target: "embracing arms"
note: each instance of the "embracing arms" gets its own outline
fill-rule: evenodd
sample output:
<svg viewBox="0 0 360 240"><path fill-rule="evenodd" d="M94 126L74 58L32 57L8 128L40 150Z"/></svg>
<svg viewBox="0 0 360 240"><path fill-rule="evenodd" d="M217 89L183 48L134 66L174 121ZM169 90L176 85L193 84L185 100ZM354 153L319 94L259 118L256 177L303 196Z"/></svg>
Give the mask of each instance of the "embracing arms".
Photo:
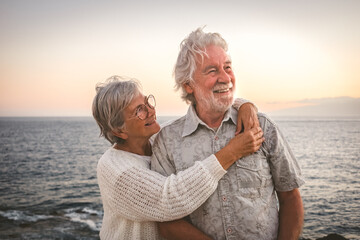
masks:
<svg viewBox="0 0 360 240"><path fill-rule="evenodd" d="M99 184L103 201L115 213L125 218L135 221L168 221L181 218L189 214L195 210L214 192L217 187L218 181L226 172L225 170L240 157L247 155L259 148L263 140L261 129L257 128L234 137L228 145L214 155L211 155L202 161L197 161L192 167L166 177L143 166L144 165L134 163L141 161L132 154L114 149L107 154L105 154L99 162L97 170ZM244 147L234 147L240 145Z"/></svg>
<svg viewBox="0 0 360 240"><path fill-rule="evenodd" d="M250 142L250 133L256 129L259 130L259 124L257 116L257 110L255 106L251 103L244 103L242 99L237 99L233 106L239 111L238 118L236 134L238 137L240 132L246 136L243 142L237 144L233 144L234 139L230 141L228 145L223 148L224 152L217 152L216 156L223 154L232 154L236 152L235 148L241 148L248 149L248 153L243 156L253 153L260 148L262 141L257 143L252 146L250 145L255 142ZM184 219L174 220L176 221L158 223L159 233L164 237L168 239L211 239L201 231L185 220ZM229 156L223 156L224 158L229 160L229 164L225 167L230 167L232 163L230 160L233 157ZM246 137L248 137L246 141Z"/></svg>

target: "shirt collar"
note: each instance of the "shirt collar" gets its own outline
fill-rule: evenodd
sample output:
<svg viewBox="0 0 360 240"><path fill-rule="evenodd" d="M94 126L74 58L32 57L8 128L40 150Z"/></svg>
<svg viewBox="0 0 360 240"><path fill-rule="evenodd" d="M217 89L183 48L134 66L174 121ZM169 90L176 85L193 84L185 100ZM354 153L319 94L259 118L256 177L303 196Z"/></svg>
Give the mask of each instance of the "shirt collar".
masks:
<svg viewBox="0 0 360 240"><path fill-rule="evenodd" d="M190 105L188 109L188 111L185 117L185 122L182 137L188 136L189 135L196 131L199 125L202 125L210 129L212 129L206 125L197 115L194 105ZM228 111L226 111L224 118L222 122L223 123L229 121L230 119L232 123L236 125L237 121L237 110L232 107L230 107Z"/></svg>

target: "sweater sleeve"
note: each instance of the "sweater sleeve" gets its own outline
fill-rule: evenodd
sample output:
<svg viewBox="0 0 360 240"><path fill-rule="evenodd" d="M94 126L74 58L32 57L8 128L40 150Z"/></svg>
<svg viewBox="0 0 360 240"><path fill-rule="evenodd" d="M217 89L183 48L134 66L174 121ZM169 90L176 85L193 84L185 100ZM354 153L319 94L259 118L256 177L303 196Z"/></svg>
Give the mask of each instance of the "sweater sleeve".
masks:
<svg viewBox="0 0 360 240"><path fill-rule="evenodd" d="M233 103L232 106L237 110L239 110L242 105L246 103L251 103L256 109L258 112L258 109L255 104L245 99L241 98L236 98Z"/></svg>
<svg viewBox="0 0 360 240"><path fill-rule="evenodd" d="M106 203L113 213L118 214L132 221L168 221L178 219L190 214L206 201L209 196L214 192L217 187L218 181L226 172L221 166L214 154L202 161L197 161L192 167L166 177L156 172L144 167L132 166L122 171L116 171L120 168L100 161L97 170L99 184L104 204ZM124 169L124 165L119 167Z"/></svg>

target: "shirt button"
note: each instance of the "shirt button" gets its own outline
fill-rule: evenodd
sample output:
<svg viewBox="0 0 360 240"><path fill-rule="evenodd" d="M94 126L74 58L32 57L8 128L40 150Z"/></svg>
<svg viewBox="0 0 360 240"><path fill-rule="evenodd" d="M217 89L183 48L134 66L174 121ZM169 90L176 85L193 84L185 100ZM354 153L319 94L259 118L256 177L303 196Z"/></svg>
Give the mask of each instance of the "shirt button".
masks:
<svg viewBox="0 0 360 240"><path fill-rule="evenodd" d="M228 233L231 233L232 231L231 227L230 229L229 227L227 230Z"/></svg>
<svg viewBox="0 0 360 240"><path fill-rule="evenodd" d="M217 140L220 138L217 136L216 135L214 139Z"/></svg>
<svg viewBox="0 0 360 240"><path fill-rule="evenodd" d="M228 200L227 199L224 195L222 198L222 199L224 202Z"/></svg>

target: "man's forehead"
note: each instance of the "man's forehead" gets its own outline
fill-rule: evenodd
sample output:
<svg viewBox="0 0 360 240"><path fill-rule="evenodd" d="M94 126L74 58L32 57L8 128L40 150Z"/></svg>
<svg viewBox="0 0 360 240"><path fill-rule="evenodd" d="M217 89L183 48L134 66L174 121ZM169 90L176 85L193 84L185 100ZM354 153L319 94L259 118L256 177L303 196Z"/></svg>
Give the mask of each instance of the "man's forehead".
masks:
<svg viewBox="0 0 360 240"><path fill-rule="evenodd" d="M203 59L201 56L198 56L197 58L197 66L200 67L216 66L220 64L231 64L232 62L231 58L230 57L226 52L225 55L221 56L213 56L215 55L210 56L204 55Z"/></svg>
<svg viewBox="0 0 360 240"><path fill-rule="evenodd" d="M213 57L225 56L228 57L228 55L226 51L220 46L214 45L207 45L209 46L205 47L204 52L205 52L204 57L210 58Z"/></svg>

